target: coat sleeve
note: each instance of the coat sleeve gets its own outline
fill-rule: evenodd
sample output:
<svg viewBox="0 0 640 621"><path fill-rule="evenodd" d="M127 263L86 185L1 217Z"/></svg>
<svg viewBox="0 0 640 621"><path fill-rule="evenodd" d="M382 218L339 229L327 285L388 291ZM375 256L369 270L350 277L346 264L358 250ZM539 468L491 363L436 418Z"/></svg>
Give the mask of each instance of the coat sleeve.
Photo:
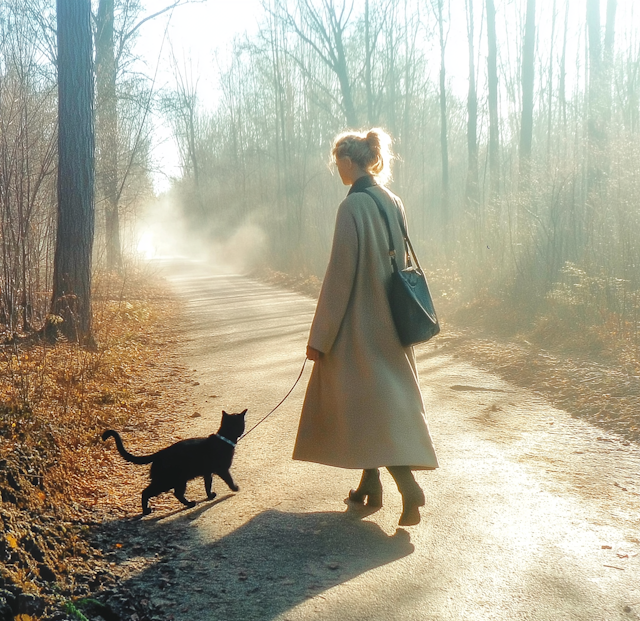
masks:
<svg viewBox="0 0 640 621"><path fill-rule="evenodd" d="M331 349L336 338L349 303L357 269L358 255L358 237L356 223L346 198L338 210L331 254L328 266L326 271L309 337L309 345L313 348L327 354Z"/></svg>

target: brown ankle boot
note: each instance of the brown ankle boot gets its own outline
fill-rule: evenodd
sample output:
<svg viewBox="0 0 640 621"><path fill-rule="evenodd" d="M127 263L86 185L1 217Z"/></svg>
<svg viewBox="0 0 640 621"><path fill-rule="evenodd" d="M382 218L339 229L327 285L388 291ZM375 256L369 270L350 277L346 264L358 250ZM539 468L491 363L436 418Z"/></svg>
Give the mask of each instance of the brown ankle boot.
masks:
<svg viewBox="0 0 640 621"><path fill-rule="evenodd" d="M372 508L378 508L382 506L382 486L380 480L379 469L364 469L358 488L350 490L348 498L351 502L365 504L365 496L367 499L366 506Z"/></svg>
<svg viewBox="0 0 640 621"><path fill-rule="evenodd" d="M412 473L408 466L392 466L387 468L394 479L401 494L403 499L403 511L399 521L399 526L417 525L420 521L419 507L424 506L425 502L424 492L416 482Z"/></svg>

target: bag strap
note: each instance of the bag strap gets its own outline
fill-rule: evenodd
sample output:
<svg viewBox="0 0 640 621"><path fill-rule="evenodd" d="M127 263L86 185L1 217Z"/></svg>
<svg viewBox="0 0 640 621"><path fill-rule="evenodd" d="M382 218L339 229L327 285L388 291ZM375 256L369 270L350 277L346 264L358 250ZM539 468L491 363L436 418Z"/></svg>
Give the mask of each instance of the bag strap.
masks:
<svg viewBox="0 0 640 621"><path fill-rule="evenodd" d="M389 253L394 271L397 272L398 268L396 260L396 254L388 216L386 211L377 197L366 188L359 191L367 194L373 199L385 222L389 238ZM422 271L414 250L409 238L402 218L400 216L398 219L403 236L406 251L410 266L412 262L419 271ZM399 216L401 215L399 209L397 209Z"/></svg>
<svg viewBox="0 0 640 621"><path fill-rule="evenodd" d="M389 255L394 272L399 272L396 260L396 254L391 230L388 216L386 211L377 197L366 189L359 190L370 196L374 201L385 223L387 229L389 241Z"/></svg>

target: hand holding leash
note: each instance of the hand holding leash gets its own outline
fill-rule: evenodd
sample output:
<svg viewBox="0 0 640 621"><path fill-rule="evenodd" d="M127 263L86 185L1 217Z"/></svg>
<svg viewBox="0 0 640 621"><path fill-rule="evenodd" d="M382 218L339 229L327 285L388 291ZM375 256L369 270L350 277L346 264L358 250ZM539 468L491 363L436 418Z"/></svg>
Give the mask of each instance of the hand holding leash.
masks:
<svg viewBox="0 0 640 621"><path fill-rule="evenodd" d="M245 437L259 425L265 420L279 407L280 407L293 391L296 386L301 378L303 374L306 365L307 359L306 357L305 359L297 379L289 391L281 401L265 416L248 431L243 434L238 440L238 442Z"/></svg>

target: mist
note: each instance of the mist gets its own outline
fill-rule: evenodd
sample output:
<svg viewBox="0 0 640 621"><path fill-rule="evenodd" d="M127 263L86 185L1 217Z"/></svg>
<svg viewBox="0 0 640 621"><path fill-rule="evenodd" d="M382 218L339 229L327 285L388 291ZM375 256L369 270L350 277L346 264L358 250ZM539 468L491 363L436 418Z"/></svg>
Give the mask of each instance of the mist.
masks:
<svg viewBox="0 0 640 621"><path fill-rule="evenodd" d="M496 326L516 332L542 321L582 332L614 320L631 340L637 340L640 287L639 147L640 117L638 81L640 14L631 2L578 3L559 0L543 2L467 2L466 7L440 0L427 3L361 3L349 14L340 12L340 3L294 5L279 1L261 18L259 32L235 43L228 65L221 67L217 88L221 94L216 109L200 104L199 83L184 69L176 69L172 105L165 110L181 155L183 175L172 190L193 230L209 231L213 240L227 230L232 235L247 221L261 231L265 261L274 269L304 277L324 274L336 210L346 191L326 167L333 137L346 128L382 126L392 134L398 158L390 187L404 199L413 241L448 314L475 304L491 309ZM323 39L323 32L330 32L332 44Z"/></svg>
<svg viewBox="0 0 640 621"><path fill-rule="evenodd" d="M137 242L135 253L142 259L148 261L184 259L208 263L218 273L246 274L252 272L264 262L266 257L266 235L257 225L248 222L240 223L231 230L210 229L206 231L200 230L186 219L180 205L170 194L166 193L150 203L142 210L141 217L134 227L133 236Z"/></svg>
<svg viewBox="0 0 640 621"><path fill-rule="evenodd" d="M417 1L357 2L350 13L338 1L300 3L274 0L251 15L252 29L210 60L183 54L179 40L165 41L154 66L135 65L138 52L146 45L144 29L127 39L119 55L114 89L105 89L103 72L96 76L101 95L97 104L95 269L118 270L128 254L147 257L182 256L213 263L221 270L248 273L260 266L299 278L322 277L330 250L336 211L347 190L327 165L333 136L348 128L384 127L392 136L397 157L390 186L404 201L414 243L445 318L467 311L512 334L542 332L586 340L607 330L637 357L640 340L640 139L640 11L632 0L519 0ZM1 108L0 179L7 180L3 192L2 296L9 323L16 328L46 315L56 225L55 148L56 122L55 58L39 40L56 49L49 30L38 31L54 19L53 3L43 3L43 23L31 22L25 3L14 0L1 6L3 37L0 41ZM126 12L119 3L113 32L125 34L146 16L141 6ZM155 169L158 149L167 150L173 143L177 169ZM155 178L169 179L161 196L154 189ZM16 118L30 119L29 133L21 132ZM115 105L103 103L107 92L115 93Z"/></svg>

